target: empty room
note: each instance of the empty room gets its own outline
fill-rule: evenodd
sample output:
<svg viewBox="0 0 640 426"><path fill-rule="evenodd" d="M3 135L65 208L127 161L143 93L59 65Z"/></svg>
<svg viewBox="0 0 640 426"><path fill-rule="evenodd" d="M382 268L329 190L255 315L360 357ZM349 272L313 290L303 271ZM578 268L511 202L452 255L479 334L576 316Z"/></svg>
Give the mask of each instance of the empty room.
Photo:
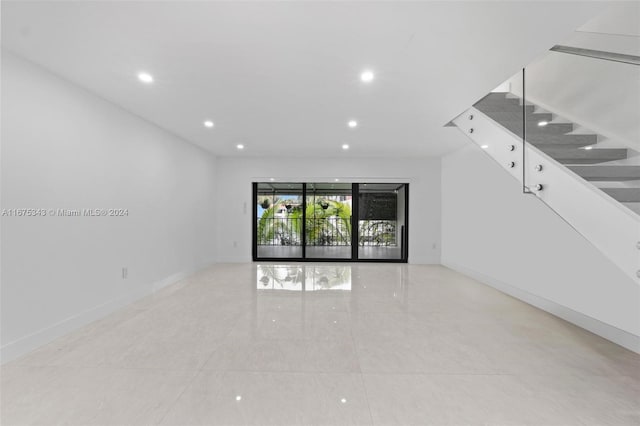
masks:
<svg viewBox="0 0 640 426"><path fill-rule="evenodd" d="M0 192L0 425L332 425L553 425L632 426L640 424L640 3L623 1L27 1L1 1Z"/></svg>

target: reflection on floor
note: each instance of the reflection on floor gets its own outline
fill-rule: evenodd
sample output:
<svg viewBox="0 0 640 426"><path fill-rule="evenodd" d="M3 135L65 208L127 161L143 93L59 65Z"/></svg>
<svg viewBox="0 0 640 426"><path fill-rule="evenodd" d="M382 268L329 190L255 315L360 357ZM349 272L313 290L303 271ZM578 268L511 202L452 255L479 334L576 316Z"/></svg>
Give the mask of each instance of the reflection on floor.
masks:
<svg viewBox="0 0 640 426"><path fill-rule="evenodd" d="M640 423L640 356L443 267L399 264L308 264L234 264L214 266L2 367L2 425L46 424L175 425L303 424L456 425L635 425Z"/></svg>
<svg viewBox="0 0 640 426"><path fill-rule="evenodd" d="M339 266L333 265L329 266L277 265L257 265L257 290L264 290L312 291L327 291L331 290L338 291L351 291L351 266Z"/></svg>

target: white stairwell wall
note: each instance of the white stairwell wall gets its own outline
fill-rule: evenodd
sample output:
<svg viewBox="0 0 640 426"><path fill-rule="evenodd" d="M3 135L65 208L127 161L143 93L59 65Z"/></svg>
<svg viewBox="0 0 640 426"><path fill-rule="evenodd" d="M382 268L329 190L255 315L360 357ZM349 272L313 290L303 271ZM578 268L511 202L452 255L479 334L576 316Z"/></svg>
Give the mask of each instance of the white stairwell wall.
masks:
<svg viewBox="0 0 640 426"><path fill-rule="evenodd" d="M575 123L579 124L600 135L640 152L640 67L636 66L557 52L549 52L545 57L526 67L526 97L528 101ZM511 80L513 93L521 97L521 76L516 76Z"/></svg>
<svg viewBox="0 0 640 426"><path fill-rule="evenodd" d="M523 160L521 139L476 108L473 107L453 120L458 128L480 147L506 171L522 185L526 184L538 198L548 205L625 273L640 285L640 216L569 170L533 145L527 143ZM523 180L523 168L527 178ZM542 190L535 189L540 185Z"/></svg>
<svg viewBox="0 0 640 426"><path fill-rule="evenodd" d="M468 146L442 158L442 263L581 326L630 349L640 353L640 286L546 205L535 196L522 194L520 183L470 140Z"/></svg>
<svg viewBox="0 0 640 426"><path fill-rule="evenodd" d="M526 66L526 96L529 101L607 138L640 152L640 74L640 66L550 51L545 53L537 60ZM571 37L558 43L565 46L640 56L640 2L625 2L613 5L604 13L591 20L573 33ZM512 92L521 97L522 77L519 73L509 80Z"/></svg>
<svg viewBox="0 0 640 426"><path fill-rule="evenodd" d="M216 213L215 184L216 160L211 154L32 64L4 51L2 57L2 209L28 208L65 209L127 208L130 215L122 217L2 217L1 323L2 362L10 360L117 309L216 260L215 217ZM123 280L122 267L128 268L128 276Z"/></svg>

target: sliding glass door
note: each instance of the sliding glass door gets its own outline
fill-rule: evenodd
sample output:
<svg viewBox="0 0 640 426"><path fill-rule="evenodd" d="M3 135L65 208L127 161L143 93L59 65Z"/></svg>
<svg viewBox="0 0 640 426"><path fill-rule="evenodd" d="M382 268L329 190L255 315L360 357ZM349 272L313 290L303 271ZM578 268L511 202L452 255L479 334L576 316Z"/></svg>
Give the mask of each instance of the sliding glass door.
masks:
<svg viewBox="0 0 640 426"><path fill-rule="evenodd" d="M358 245L358 259L382 259L386 260L397 259L402 259L405 244L406 216L406 184L370 183L368 184L359 184Z"/></svg>
<svg viewBox="0 0 640 426"><path fill-rule="evenodd" d="M406 262L408 257L408 183L360 183L320 182L305 183L271 182L259 182L253 184L255 202L253 232L253 260L274 260L283 259L296 260L377 261Z"/></svg>
<svg viewBox="0 0 640 426"><path fill-rule="evenodd" d="M306 204L305 239L306 247L305 254L307 259L352 259L352 184L326 183L307 183L306 188Z"/></svg>
<svg viewBox="0 0 640 426"><path fill-rule="evenodd" d="M258 183L255 189L255 210L256 216L255 232L254 257L261 258L276 258L299 259L303 258L302 235L303 209L303 185L298 183Z"/></svg>

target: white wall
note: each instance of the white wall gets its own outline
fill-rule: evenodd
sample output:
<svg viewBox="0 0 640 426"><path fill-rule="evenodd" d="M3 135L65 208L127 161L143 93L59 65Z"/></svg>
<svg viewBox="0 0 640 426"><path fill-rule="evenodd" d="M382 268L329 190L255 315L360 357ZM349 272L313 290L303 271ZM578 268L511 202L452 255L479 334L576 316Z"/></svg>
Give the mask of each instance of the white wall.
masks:
<svg viewBox="0 0 640 426"><path fill-rule="evenodd" d="M638 117L640 110L640 71L633 65L557 52L548 52L526 67L526 97L532 102L607 138L640 152L640 121ZM640 2L617 2L607 6L606 11L585 24L568 39L557 44L581 48L634 55L640 55ZM513 92L521 96L521 75L517 74L510 81Z"/></svg>
<svg viewBox="0 0 640 426"><path fill-rule="evenodd" d="M3 50L2 60L2 209L41 208L48 209L119 208L128 209L128 217L2 217L2 322L2 357L6 361L113 310L179 277L215 260L215 158L206 152L119 108ZM122 269L126 265L129 277L122 280Z"/></svg>
<svg viewBox="0 0 640 426"><path fill-rule="evenodd" d="M475 145L470 145L442 158L442 263L578 324L634 350L640 351L640 287L636 284L586 240L544 204L533 196L522 195L520 184Z"/></svg>
<svg viewBox="0 0 640 426"><path fill-rule="evenodd" d="M217 172L218 192L218 252L220 262L243 262L251 260L251 244L253 204L251 183L255 181L267 181L272 177L279 181L306 182L332 182L336 177L342 182L390 182L409 183L409 262L419 264L440 263L440 158L406 159L329 158L257 158L219 158Z"/></svg>
<svg viewBox="0 0 640 426"><path fill-rule="evenodd" d="M637 66L556 52L549 52L546 56L526 67L526 94L527 100L607 138L633 149L640 151L640 121L637 116L640 109L640 73ZM521 96L521 76L517 76L511 81L514 94Z"/></svg>

